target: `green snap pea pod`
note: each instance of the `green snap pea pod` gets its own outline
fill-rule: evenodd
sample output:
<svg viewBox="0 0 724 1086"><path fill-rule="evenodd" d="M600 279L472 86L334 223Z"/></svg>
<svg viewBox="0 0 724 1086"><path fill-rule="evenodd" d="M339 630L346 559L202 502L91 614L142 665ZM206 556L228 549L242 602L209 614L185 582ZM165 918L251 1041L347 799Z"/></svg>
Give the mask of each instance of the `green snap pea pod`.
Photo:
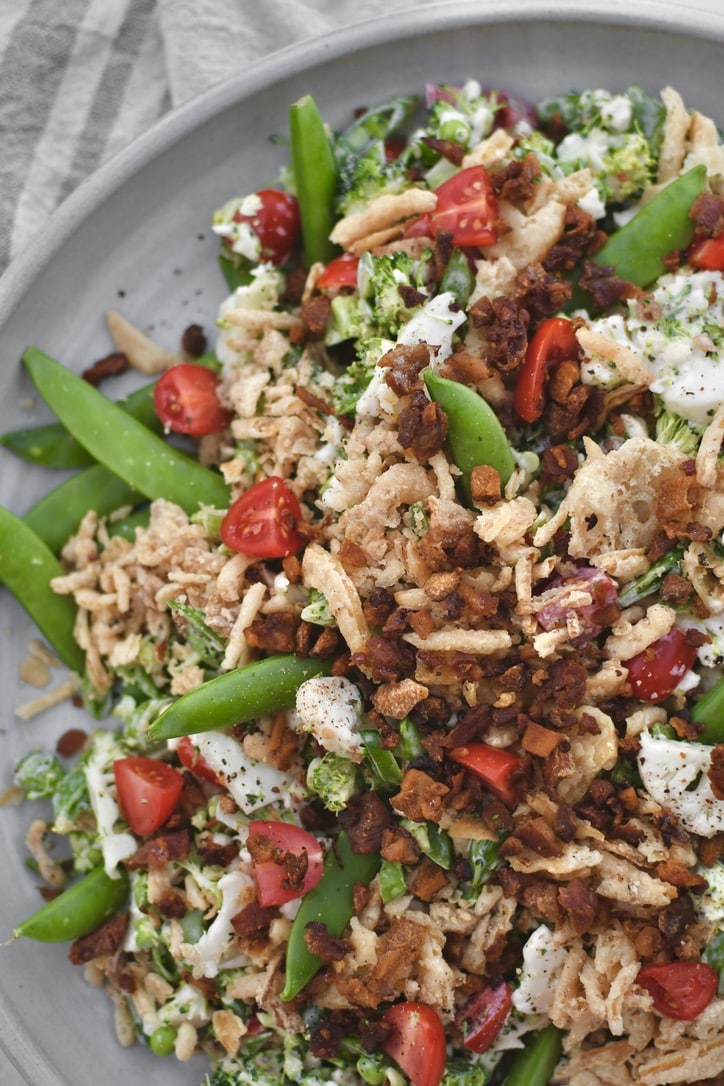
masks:
<svg viewBox="0 0 724 1086"><path fill-rule="evenodd" d="M475 282L467 256L459 249L455 248L452 252L450 259L441 279L439 289L441 293L449 291L453 294L456 300L462 307L466 306Z"/></svg>
<svg viewBox="0 0 724 1086"><path fill-rule="evenodd" d="M691 712L691 717L694 722L705 725L705 730L696 738L700 742L712 745L724 743L724 678L697 700Z"/></svg>
<svg viewBox="0 0 724 1086"><path fill-rule="evenodd" d="M212 730L219 730L294 706L297 690L304 681L318 675L329 674L331 663L314 658L302 658L292 654L283 654L265 659L219 675L177 699L149 727L149 738L156 741Z"/></svg>
<svg viewBox="0 0 724 1086"><path fill-rule="evenodd" d="M369 884L379 869L381 860L377 853L357 854L352 851L345 832L341 832L327 854L321 879L304 897L293 922L287 947L285 985L280 998L285 1001L292 1000L316 974L322 966L322 960L308 949L304 936L306 926L312 922L323 922L331 935L338 938L342 935L354 912L353 896L356 883Z"/></svg>
<svg viewBox="0 0 724 1086"><path fill-rule="evenodd" d="M18 430L0 436L0 443L21 458L44 467L59 469L81 468L93 464L94 460L90 454L68 431L62 423L56 422L35 427ZM137 389L122 399L115 401L117 405L152 431L159 434L163 433L163 425L156 414L153 401L155 381ZM214 353L210 352L195 359L195 363L217 370L221 367Z"/></svg>
<svg viewBox="0 0 724 1086"><path fill-rule="evenodd" d="M333 148L314 99L306 94L291 106L289 115L290 147L306 262L310 266L316 262L328 263L337 251L329 236L335 223L334 198L337 179L337 172Z"/></svg>
<svg viewBox="0 0 724 1086"><path fill-rule="evenodd" d="M557 1027L550 1025L536 1034L526 1042L525 1048L518 1050L513 1058L508 1072L503 1082L503 1086L547 1086L562 1052L562 1033Z"/></svg>
<svg viewBox="0 0 724 1086"><path fill-rule="evenodd" d="M126 871L120 870L117 878L111 878L102 867L94 869L14 928L13 938L26 937L48 943L62 942L76 939L93 931L123 907L129 893L129 879Z"/></svg>
<svg viewBox="0 0 724 1086"><path fill-rule="evenodd" d="M150 507L147 505L114 522L108 522L108 534L112 537L119 536L133 542L136 537L136 530L138 527L147 528L150 521Z"/></svg>
<svg viewBox="0 0 724 1086"><path fill-rule="evenodd" d="M74 639L73 633L77 609L73 597L57 595L50 587L50 580L63 575L64 571L49 547L29 526L7 509L0 507L0 578L26 610L63 663L76 672L82 673L84 669L84 654Z"/></svg>
<svg viewBox="0 0 724 1086"><path fill-rule="evenodd" d="M23 517L24 522L34 530L53 552L57 552L77 528L84 515L92 508L102 517L124 506L137 504L143 500L140 494L102 465L96 464L75 475L50 492Z"/></svg>
<svg viewBox="0 0 724 1086"><path fill-rule="evenodd" d="M694 222L689 216L690 208L697 196L703 192L706 184L706 169L704 165L698 165L666 186L623 227L611 236L602 248L594 255L593 260L600 265L613 265L618 276L641 287L646 287L667 271L665 257L676 250L686 248L694 236Z"/></svg>
<svg viewBox="0 0 724 1086"><path fill-rule="evenodd" d="M201 505L225 507L229 504L228 488L222 477L179 451L126 413L85 381L48 356L30 347L24 354L24 362L38 391L67 428L96 459L149 499L167 498L191 514Z"/></svg>
<svg viewBox="0 0 724 1086"><path fill-rule="evenodd" d="M515 467L513 455L503 428L492 409L480 395L468 386L442 377L430 370L426 370L423 375L430 397L442 407L448 418L447 446L452 460L462 473L460 486L467 504L471 504L470 477L475 466L486 465L495 468L499 474L502 487L506 484Z"/></svg>

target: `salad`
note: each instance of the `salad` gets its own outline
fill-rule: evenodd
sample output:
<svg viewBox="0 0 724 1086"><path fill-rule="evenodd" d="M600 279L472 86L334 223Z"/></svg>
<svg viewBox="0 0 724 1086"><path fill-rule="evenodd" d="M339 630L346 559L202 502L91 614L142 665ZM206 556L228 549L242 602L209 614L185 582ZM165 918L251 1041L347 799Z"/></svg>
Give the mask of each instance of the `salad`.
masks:
<svg viewBox="0 0 724 1086"><path fill-rule="evenodd" d="M362 109L341 132L330 132L309 96L290 107L290 166L266 189L232 198L212 216L227 285L212 349L202 328L187 328L179 355L168 356L114 314L115 351L82 380L33 347L23 361L59 424L3 436L3 445L28 460L79 467L78 474L23 519L1 509L0 572L71 675L61 695L80 700L98 722L79 731L72 715L55 751L30 751L14 768L14 790L48 806L27 832L32 863L48 885L47 904L15 925L15 936L70 943L69 959L113 1000L118 1039L185 1062L202 1051L211 1063L203 1086L302 1084L453 1086L694 1082L724 1074L724 495L724 151L714 122L687 106L674 89L580 90L532 104L472 80ZM126 362L162 370L156 381L116 405L93 382Z"/></svg>

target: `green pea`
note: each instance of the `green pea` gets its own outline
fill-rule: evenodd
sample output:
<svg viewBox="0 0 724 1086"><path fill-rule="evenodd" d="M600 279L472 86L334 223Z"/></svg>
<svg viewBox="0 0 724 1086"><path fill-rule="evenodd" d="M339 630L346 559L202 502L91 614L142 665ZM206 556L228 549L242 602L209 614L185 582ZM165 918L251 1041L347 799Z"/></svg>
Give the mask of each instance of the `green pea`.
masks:
<svg viewBox="0 0 724 1086"><path fill-rule="evenodd" d="M480 395L466 385L442 377L427 369L424 373L425 384L432 399L442 407L448 418L448 432L446 441L451 459L461 472L460 488L467 504L471 504L470 480L473 469L480 465L486 465L498 470L501 486L505 486L515 467L513 454L502 426L492 409Z"/></svg>
<svg viewBox="0 0 724 1086"><path fill-rule="evenodd" d="M8 510L0 507L0 578L26 610L57 655L72 670L83 673L85 661L84 654L74 639L74 629L77 611L75 603L71 597L56 594L50 586L51 580L64 574L64 570L51 550L32 528Z"/></svg>
<svg viewBox="0 0 724 1086"><path fill-rule="evenodd" d="M13 938L26 937L49 943L62 942L76 939L93 931L122 908L127 899L129 891L129 879L127 873L121 869L116 878L111 878L102 867L97 867L43 906L28 918L14 928Z"/></svg>
<svg viewBox="0 0 724 1086"><path fill-rule="evenodd" d="M149 1046L151 1050L155 1055L163 1057L167 1056L173 1053L177 1035L177 1031L173 1026L165 1025L155 1029L149 1038Z"/></svg>
<svg viewBox="0 0 724 1086"><path fill-rule="evenodd" d="M352 852L349 840L344 832L340 833L327 854L321 879L304 897L293 922L287 947L285 985L280 998L285 1001L292 1000L316 974L324 962L308 949L304 936L307 923L322 922L333 937L341 936L354 911L354 888L357 883L369 884L379 868L381 860L377 853L359 854Z"/></svg>
<svg viewBox="0 0 724 1086"><path fill-rule="evenodd" d="M156 741L212 730L219 730L294 706L297 691L302 682L316 675L329 674L332 665L328 662L313 658L302 658L289 653L265 659L217 676L176 700L151 725L148 733L151 740Z"/></svg>
<svg viewBox="0 0 724 1086"><path fill-rule="evenodd" d="M98 461L121 478L131 487L150 499L165 498L192 514L201 504L225 508L229 503L229 490L222 477L179 451L133 418L82 379L48 356L33 347L24 353L24 362L36 387L47 403L68 429Z"/></svg>

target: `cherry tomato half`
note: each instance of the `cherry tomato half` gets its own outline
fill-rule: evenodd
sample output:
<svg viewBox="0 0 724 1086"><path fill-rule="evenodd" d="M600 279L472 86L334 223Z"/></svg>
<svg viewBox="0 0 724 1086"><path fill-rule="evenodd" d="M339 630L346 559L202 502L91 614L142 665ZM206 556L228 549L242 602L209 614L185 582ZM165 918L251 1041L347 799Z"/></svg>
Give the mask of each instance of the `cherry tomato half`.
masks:
<svg viewBox="0 0 724 1086"><path fill-rule="evenodd" d="M444 233L452 234L452 244L457 247L474 247L492 244L497 240L495 224L499 212L488 173L484 166L473 166L461 170L436 188L437 204L434 210L413 220L405 230L405 237L429 236Z"/></svg>
<svg viewBox="0 0 724 1086"><path fill-rule="evenodd" d="M351 253L344 253L330 261L323 270L316 282L317 288L322 291L336 291L342 288L356 288L359 262L359 257Z"/></svg>
<svg viewBox="0 0 724 1086"><path fill-rule="evenodd" d="M544 394L545 381L550 364L568 359L577 359L580 349L571 321L563 317L551 317L541 323L529 343L524 361L518 375L514 396L514 406L517 414L527 422L532 423L542 415L545 403Z"/></svg>
<svg viewBox="0 0 724 1086"><path fill-rule="evenodd" d="M650 993L655 1008L662 1014L679 1020L688 1021L694 1019L704 1011L716 994L718 985L718 976L715 969L709 964L701 962L678 961L667 963L658 963L645 966L637 974L637 983Z"/></svg>
<svg viewBox="0 0 724 1086"><path fill-rule="evenodd" d="M173 767L156 759L142 756L132 756L115 761L114 774L119 803L124 817L134 833L143 836L153 833L165 823L175 808L182 791L183 779L180 773Z"/></svg>
<svg viewBox="0 0 724 1086"><path fill-rule="evenodd" d="M298 202L295 196L275 189L262 189L255 194L261 202L261 207L253 214L245 215L238 211L234 215L235 222L247 222L256 235L261 245L260 259L278 266L286 263L289 259L300 235L300 220Z"/></svg>
<svg viewBox="0 0 724 1086"><path fill-rule="evenodd" d="M495 986L489 985L484 988L467 1003L460 1016L460 1022L463 1032L463 1042L465 1047L478 1054L485 1052L493 1044L504 1024L512 1008L512 997L510 985L505 981Z"/></svg>
<svg viewBox="0 0 724 1086"><path fill-rule="evenodd" d="M670 631L644 650L624 663L628 670L628 678L633 695L641 700L656 703L665 699L675 690L680 681L696 660L697 654L696 648L687 643L685 633L679 627L673 626Z"/></svg>
<svg viewBox="0 0 724 1086"><path fill-rule="evenodd" d="M218 397L219 378L213 371L203 366L191 363L181 363L171 367L160 376L154 388L154 406L157 416L166 428L174 432L195 436L201 436L217 432L225 428L232 420L232 412L223 407Z"/></svg>
<svg viewBox="0 0 724 1086"><path fill-rule="evenodd" d="M450 750L450 758L469 769L479 777L491 792L509 806L514 806L519 802L521 794L521 784L520 779L522 767L521 758L513 752L481 743L474 743L461 747Z"/></svg>
<svg viewBox="0 0 724 1086"><path fill-rule="evenodd" d="M233 502L222 522L220 532L223 543L231 549L254 557L265 558L285 557L295 553L304 545L304 537L296 530L296 522L301 519L301 508L295 494L280 477L272 476L254 485Z"/></svg>
<svg viewBox="0 0 724 1086"><path fill-rule="evenodd" d="M446 1058L446 1041L443 1025L437 1013L428 1005L417 1002L408 1001L394 1004L383 1013L383 1020L392 1026L392 1032L382 1046L385 1052L395 1060L414 1086L439 1086L445 1072Z"/></svg>
<svg viewBox="0 0 724 1086"><path fill-rule="evenodd" d="M265 837L270 839L278 853L278 860L271 859L253 863L253 873L259 904L265 906L280 905L304 895L318 883L322 875L324 858L322 846L312 834L298 826L277 821L254 820L249 823L249 839ZM287 877L284 864L284 856L287 852L297 856L307 855L307 866L301 886L289 888L285 883Z"/></svg>
<svg viewBox="0 0 724 1086"><path fill-rule="evenodd" d="M704 238L693 243L687 254L688 262L695 268L702 270L711 270L724 271L724 234L713 238Z"/></svg>
<svg viewBox="0 0 724 1086"><path fill-rule="evenodd" d="M183 766L200 779L224 788L223 783L194 744L192 739L188 736L183 736L179 740L176 748L176 752Z"/></svg>

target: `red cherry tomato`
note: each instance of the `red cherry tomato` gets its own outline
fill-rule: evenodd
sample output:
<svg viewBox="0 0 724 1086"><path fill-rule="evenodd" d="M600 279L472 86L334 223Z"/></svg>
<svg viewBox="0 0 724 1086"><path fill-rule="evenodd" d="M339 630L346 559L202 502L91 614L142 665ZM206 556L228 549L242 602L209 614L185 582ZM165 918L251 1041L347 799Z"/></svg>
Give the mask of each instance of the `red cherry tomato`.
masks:
<svg viewBox="0 0 724 1086"><path fill-rule="evenodd" d="M443 1025L437 1013L426 1004L410 1001L393 1004L383 1013L383 1020L392 1026L392 1032L382 1046L385 1052L395 1060L414 1086L439 1086L445 1072L446 1058L446 1041Z"/></svg>
<svg viewBox="0 0 724 1086"><path fill-rule="evenodd" d="M178 740L176 752L183 766L201 780L223 787L223 783L194 744L190 736L184 736Z"/></svg>
<svg viewBox="0 0 724 1086"><path fill-rule="evenodd" d="M304 537L296 530L296 522L301 519L301 509L295 494L280 477L272 476L253 486L233 502L222 522L220 532L223 543L231 549L254 557L267 558L285 557L295 553L304 545Z"/></svg>
<svg viewBox="0 0 724 1086"><path fill-rule="evenodd" d="M509 806L514 806L520 801L522 761L520 757L511 751L481 743L473 743L465 746L456 748L450 751L450 757L476 774L496 796Z"/></svg>
<svg viewBox="0 0 724 1086"><path fill-rule="evenodd" d="M357 288L357 275L359 263L359 257L351 253L344 253L330 261L320 275L316 282L317 288L322 291L338 290L342 288Z"/></svg>
<svg viewBox="0 0 724 1086"><path fill-rule="evenodd" d="M641 700L656 703L662 701L674 691L683 677L693 664L697 656L696 648L687 643L685 633L678 627L674 626L668 633L641 652L624 663L628 670L628 678L633 695Z"/></svg>
<svg viewBox="0 0 724 1086"><path fill-rule="evenodd" d="M724 234L713 238L704 238L692 244L687 254L689 263L695 268L702 270L711 270L724 271Z"/></svg>
<svg viewBox="0 0 724 1086"><path fill-rule="evenodd" d="M154 407L157 415L166 428L174 432L197 436L218 432L229 424L233 416L220 402L218 396L219 379L213 371L203 366L190 363L181 363L171 367L160 376L154 388Z"/></svg>
<svg viewBox="0 0 724 1086"><path fill-rule="evenodd" d="M437 204L434 210L413 220L405 230L405 237L433 237L437 234L448 233L452 235L452 244L458 247L475 247L493 244L497 239L495 224L498 214L498 209L488 173L484 166L473 166L461 170L436 188Z"/></svg>
<svg viewBox="0 0 724 1086"><path fill-rule="evenodd" d="M134 833L143 836L153 833L165 823L175 808L182 791L183 779L180 773L168 764L149 757L132 756L117 760L114 764L114 774L119 803L124 817Z"/></svg>
<svg viewBox="0 0 724 1086"><path fill-rule="evenodd" d="M679 1020L688 1021L694 1019L704 1011L716 994L718 985L718 976L715 969L709 964L701 962L678 961L667 963L658 963L645 966L637 974L637 983L650 993L655 1008L662 1014Z"/></svg>
<svg viewBox="0 0 724 1086"><path fill-rule="evenodd" d="M514 398L514 406L518 415L529 423L536 421L543 412L545 402L544 397L544 388L548 369L552 363L570 359L577 359L580 349L570 320L562 317L551 317L540 324L529 343L525 359L518 375Z"/></svg>
<svg viewBox="0 0 724 1086"><path fill-rule="evenodd" d="M270 838L279 853L279 862L273 859L253 863L253 875L260 905L265 906L279 905L303 896L319 882L323 871L323 850L321 844L312 834L298 826L277 821L266 821L256 820L249 823L249 839L264 837ZM286 876L284 864L284 854L292 853L295 857L307 852L307 867L301 887L291 888L285 885Z"/></svg>
<svg viewBox="0 0 724 1086"><path fill-rule="evenodd" d="M237 211L234 216L235 222L247 222L256 235L261 245L260 259L278 265L286 263L289 259L300 234L300 222L298 202L295 196L275 189L262 189L255 194L261 202L261 208L249 216Z"/></svg>
<svg viewBox="0 0 724 1086"><path fill-rule="evenodd" d="M463 1042L465 1047L478 1054L485 1052L493 1044L504 1024L512 1008L511 988L506 981L495 986L489 985L484 988L467 1003L460 1016L460 1024L463 1031Z"/></svg>

